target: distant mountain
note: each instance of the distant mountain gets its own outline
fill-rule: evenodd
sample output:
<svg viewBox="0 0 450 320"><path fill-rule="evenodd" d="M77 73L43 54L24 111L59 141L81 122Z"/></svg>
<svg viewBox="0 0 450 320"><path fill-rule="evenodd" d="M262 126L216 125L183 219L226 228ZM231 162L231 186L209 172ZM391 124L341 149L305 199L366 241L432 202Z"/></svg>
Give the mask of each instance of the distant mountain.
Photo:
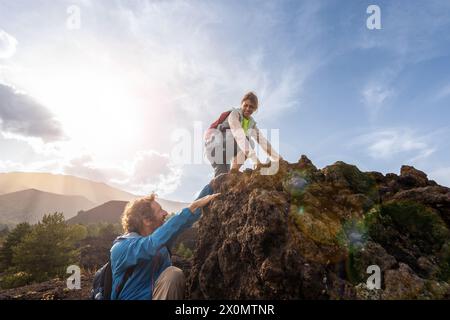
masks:
<svg viewBox="0 0 450 320"><path fill-rule="evenodd" d="M128 201L109 201L101 205L86 211L79 212L76 216L66 221L70 224L87 224L103 222L110 223L120 223L122 213ZM189 204L184 203L171 201L158 198L157 200L161 205L164 209L170 213L179 211L183 208Z"/></svg>
<svg viewBox="0 0 450 320"><path fill-rule="evenodd" d="M108 201L113 200L129 201L138 197L132 194L110 186L103 183L95 182L85 179L67 175L44 173L13 172L11 173L0 173L0 194L4 194L29 189L36 189L46 192L64 195L75 195L84 197L94 203L94 206L99 205Z"/></svg>
<svg viewBox="0 0 450 320"><path fill-rule="evenodd" d="M66 221L70 224L87 224L103 222L110 223L120 223L120 217L127 203L126 201L109 201L101 205L86 211L82 211L72 218Z"/></svg>
<svg viewBox="0 0 450 320"><path fill-rule="evenodd" d="M46 214L57 212L63 212L66 219L73 217L78 211L88 209L96 204L82 196L64 195L46 192L34 189L19 191L6 194L0 195L0 223L10 223L15 224L23 222L36 223Z"/></svg>

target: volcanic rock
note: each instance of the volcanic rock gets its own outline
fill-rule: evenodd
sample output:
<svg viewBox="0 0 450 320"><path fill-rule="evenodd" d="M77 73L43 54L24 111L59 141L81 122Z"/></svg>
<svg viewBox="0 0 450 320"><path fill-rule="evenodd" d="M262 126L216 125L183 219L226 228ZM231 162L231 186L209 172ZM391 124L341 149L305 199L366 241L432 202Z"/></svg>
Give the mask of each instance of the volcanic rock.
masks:
<svg viewBox="0 0 450 320"><path fill-rule="evenodd" d="M449 284L450 274L450 189L428 180L426 174L410 166L403 166L400 175L360 171L356 166L340 162L318 170L305 155L296 163L281 162L278 174L262 176L260 169L224 175L214 186L221 195L204 210L198 225L197 242L187 286L187 296L191 299L411 299L448 298L450 294ZM372 291L366 286L368 266L378 266L381 271L381 288Z"/></svg>

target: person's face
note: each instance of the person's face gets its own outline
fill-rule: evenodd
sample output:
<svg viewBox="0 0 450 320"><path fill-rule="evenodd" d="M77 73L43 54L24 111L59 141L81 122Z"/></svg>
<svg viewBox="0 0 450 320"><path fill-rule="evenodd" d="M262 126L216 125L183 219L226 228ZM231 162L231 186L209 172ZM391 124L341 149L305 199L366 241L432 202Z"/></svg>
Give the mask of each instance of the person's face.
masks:
<svg viewBox="0 0 450 320"><path fill-rule="evenodd" d="M244 100L242 103L241 107L243 111L243 116L246 118L251 118L249 117L253 114L257 107L249 100Z"/></svg>
<svg viewBox="0 0 450 320"><path fill-rule="evenodd" d="M154 229L158 228L159 227L164 223L166 218L168 214L167 211L163 210L161 206L157 201L153 201L151 205L153 210L154 214L152 221L153 221Z"/></svg>

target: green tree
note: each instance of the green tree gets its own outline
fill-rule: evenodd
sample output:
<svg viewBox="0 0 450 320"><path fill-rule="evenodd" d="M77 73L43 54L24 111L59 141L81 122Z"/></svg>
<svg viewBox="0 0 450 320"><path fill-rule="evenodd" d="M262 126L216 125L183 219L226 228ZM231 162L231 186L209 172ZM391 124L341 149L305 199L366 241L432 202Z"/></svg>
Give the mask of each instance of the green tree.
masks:
<svg viewBox="0 0 450 320"><path fill-rule="evenodd" d="M85 226L80 224L76 224L71 226L72 230L72 232L76 234L77 238L80 240L85 239L88 235L88 228Z"/></svg>
<svg viewBox="0 0 450 320"><path fill-rule="evenodd" d="M100 227L99 232L99 236L102 237L107 237L116 236L120 234L120 232L115 224L109 224L103 225Z"/></svg>
<svg viewBox="0 0 450 320"><path fill-rule="evenodd" d="M63 213L53 213L55 214L45 215L40 223L34 226L31 232L27 234L17 246L13 247L13 256L12 263L16 270L22 271L31 275L33 280L38 281L43 281L55 276L64 276L68 265L75 264L79 261L79 253L74 244L85 236L87 232L80 232L80 227L66 224Z"/></svg>
<svg viewBox="0 0 450 320"><path fill-rule="evenodd" d="M27 223L20 223L8 234L6 238L0 251L0 271L3 271L7 269L12 266L13 252L13 248L19 244L25 236L31 232L32 227Z"/></svg>
<svg viewBox="0 0 450 320"><path fill-rule="evenodd" d="M99 225L97 224L88 224L87 227L88 235L86 236L91 237L98 237L99 233Z"/></svg>
<svg viewBox="0 0 450 320"><path fill-rule="evenodd" d="M175 250L175 253L180 256L184 258L189 259L193 256L192 250L185 246L184 243L181 242L177 247Z"/></svg>
<svg viewBox="0 0 450 320"><path fill-rule="evenodd" d="M8 225L0 224L0 237L5 236L9 233L10 230L9 229Z"/></svg>

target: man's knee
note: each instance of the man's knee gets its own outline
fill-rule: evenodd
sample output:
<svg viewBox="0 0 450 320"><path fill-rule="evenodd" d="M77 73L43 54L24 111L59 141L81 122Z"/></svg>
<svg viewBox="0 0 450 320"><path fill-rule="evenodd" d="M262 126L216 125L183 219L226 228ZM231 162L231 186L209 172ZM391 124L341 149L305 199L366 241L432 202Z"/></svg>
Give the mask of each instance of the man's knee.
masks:
<svg viewBox="0 0 450 320"><path fill-rule="evenodd" d="M167 285L177 287L182 287L184 288L186 280L186 279L182 270L176 267L172 266L170 266L163 272L163 276L161 280L167 284Z"/></svg>
<svg viewBox="0 0 450 320"><path fill-rule="evenodd" d="M185 277L182 270L176 267L171 266L166 268L157 280L155 286L152 299L157 300L179 300L184 298L185 284Z"/></svg>
<svg viewBox="0 0 450 320"><path fill-rule="evenodd" d="M182 270L176 267L172 266L171 266L167 268L168 277L171 281L179 283L185 283L185 278L184 274Z"/></svg>

